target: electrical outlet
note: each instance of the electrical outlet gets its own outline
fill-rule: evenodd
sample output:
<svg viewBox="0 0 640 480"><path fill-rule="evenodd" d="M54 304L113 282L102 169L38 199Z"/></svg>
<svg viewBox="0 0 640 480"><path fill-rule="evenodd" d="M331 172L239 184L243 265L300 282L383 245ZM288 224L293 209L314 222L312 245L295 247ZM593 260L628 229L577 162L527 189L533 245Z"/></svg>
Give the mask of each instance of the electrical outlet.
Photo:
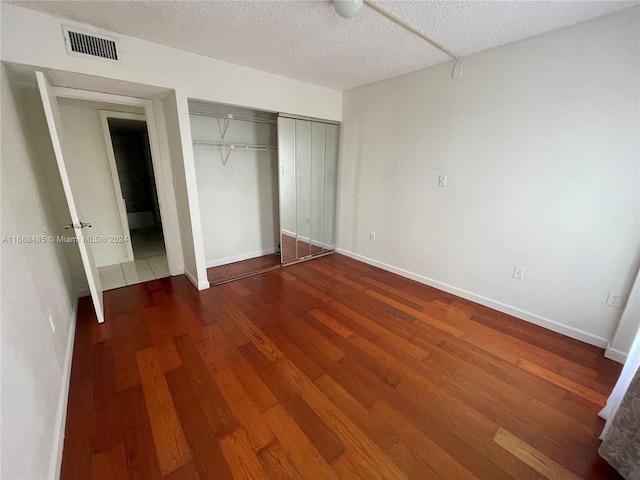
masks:
<svg viewBox="0 0 640 480"><path fill-rule="evenodd" d="M377 241L376 240L376 233L374 232L370 232L369 236L369 240L373 242Z"/></svg>
<svg viewBox="0 0 640 480"><path fill-rule="evenodd" d="M48 314L48 318L52 331L55 332L55 325L51 311L49 311Z"/></svg>
<svg viewBox="0 0 640 480"><path fill-rule="evenodd" d="M513 270L512 278L519 280L522 280L524 275L525 267L519 266L516 265Z"/></svg>
<svg viewBox="0 0 640 480"><path fill-rule="evenodd" d="M447 175L439 175L439 177L438 186L445 187L446 187L447 183Z"/></svg>
<svg viewBox="0 0 640 480"><path fill-rule="evenodd" d="M606 303L609 306L620 308L622 305L622 296L614 293L613 292L609 292Z"/></svg>
<svg viewBox="0 0 640 480"><path fill-rule="evenodd" d="M306 216L306 224L310 224L310 217L308 216Z"/></svg>

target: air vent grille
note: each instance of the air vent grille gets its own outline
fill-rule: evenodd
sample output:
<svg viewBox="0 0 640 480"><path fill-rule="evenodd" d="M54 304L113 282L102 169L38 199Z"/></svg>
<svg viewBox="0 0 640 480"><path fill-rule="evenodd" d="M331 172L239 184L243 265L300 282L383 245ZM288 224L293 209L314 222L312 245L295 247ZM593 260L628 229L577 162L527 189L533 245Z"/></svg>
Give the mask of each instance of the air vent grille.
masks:
<svg viewBox="0 0 640 480"><path fill-rule="evenodd" d="M72 52L118 61L118 55L116 42L112 40L82 33L70 30L68 30L68 37L70 49Z"/></svg>

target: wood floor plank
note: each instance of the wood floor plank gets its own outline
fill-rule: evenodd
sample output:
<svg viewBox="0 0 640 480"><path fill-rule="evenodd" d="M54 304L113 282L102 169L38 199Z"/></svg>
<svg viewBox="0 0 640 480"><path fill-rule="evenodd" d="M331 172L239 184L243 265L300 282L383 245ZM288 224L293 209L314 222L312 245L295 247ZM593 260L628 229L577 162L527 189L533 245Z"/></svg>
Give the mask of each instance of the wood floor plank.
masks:
<svg viewBox="0 0 640 480"><path fill-rule="evenodd" d="M233 363L232 368L246 393L256 405L261 413L277 403L277 400L271 391L266 385L262 379L245 359L241 358Z"/></svg>
<svg viewBox="0 0 640 480"><path fill-rule="evenodd" d="M525 341L530 344L566 358L574 362L593 368L597 368L599 361L593 354L596 347L577 341L572 342L563 335L523 321L507 321L500 315L494 313L490 315L472 315L471 319L477 323L481 323L495 330L500 331L513 337Z"/></svg>
<svg viewBox="0 0 640 480"><path fill-rule="evenodd" d="M323 312L315 311L309 313L337 333L340 331L347 330L351 333L348 339L351 343L371 358L385 366L398 375L398 380L409 372L408 368L397 358L391 355L377 345L371 342L345 327L336 320Z"/></svg>
<svg viewBox="0 0 640 480"><path fill-rule="evenodd" d="M375 430L367 434L394 451L394 462L400 467L405 466L407 475L411 478L418 478L421 471L424 476L470 480L476 478L471 472L463 467L451 456L396 412L384 402L379 401L369 409L362 409L347 392L328 376L320 378L317 382L324 392L352 418L356 419L363 430ZM396 455L399 461L395 461Z"/></svg>
<svg viewBox="0 0 640 480"><path fill-rule="evenodd" d="M143 314L142 309L138 310L136 309L127 314L119 315L111 319L111 326L116 365L116 380L119 391L125 390L132 387L140 385L140 381L139 374L136 362L136 351L153 346L153 343L146 325L142 318Z"/></svg>
<svg viewBox="0 0 640 480"><path fill-rule="evenodd" d="M363 407L343 389L328 376L323 376L315 382L327 397L340 409L369 437L387 454L394 464L406 474L408 478L431 477L436 477L436 472L395 436L388 435L381 427L378 418L371 415L369 410ZM361 470L367 465L361 465L354 457L349 460L357 465Z"/></svg>
<svg viewBox="0 0 640 480"><path fill-rule="evenodd" d="M231 322L226 322L222 325L232 324L237 328L242 331L245 335L261 352L269 361L276 361L284 359L285 357L272 341L265 336L239 309L230 304L225 304L221 306L227 313Z"/></svg>
<svg viewBox="0 0 640 480"><path fill-rule="evenodd" d="M332 280L336 281L356 290L365 290L366 288L360 283L353 281L342 275L330 269L325 268L321 263L315 262L309 264L309 267L321 273Z"/></svg>
<svg viewBox="0 0 640 480"><path fill-rule="evenodd" d="M311 350L331 362L339 362L346 354L341 350L332 342L315 329L300 319L307 315L298 316L279 301L275 300L262 306L262 309L267 316L274 317L279 319L278 328L283 329L292 341L296 342L305 352Z"/></svg>
<svg viewBox="0 0 640 480"><path fill-rule="evenodd" d="M316 450L314 446L280 404L279 403L265 412L264 416L271 429L278 439L278 441L299 472L302 474L303 478L312 478L335 479L335 475L331 468L320 453Z"/></svg>
<svg viewBox="0 0 640 480"><path fill-rule="evenodd" d="M494 437L495 442L509 452L529 465L550 480L579 480L577 476L523 441L503 428L499 428Z"/></svg>
<svg viewBox="0 0 640 480"><path fill-rule="evenodd" d="M93 456L92 469L91 478L98 480L109 480L118 479L127 480L130 478L127 466L123 442L118 444Z"/></svg>
<svg viewBox="0 0 640 480"><path fill-rule="evenodd" d="M520 359L517 365L524 370L534 374L544 379L578 395L592 402L601 407L606 406L607 397L564 377L524 359Z"/></svg>
<svg viewBox="0 0 640 480"><path fill-rule="evenodd" d="M312 379L315 379L324 374L323 368L313 359L308 355L308 351L303 351L301 347L295 342L290 337L285 330L286 326L276 325L272 325L267 327L261 327L261 329L268 338L273 341L276 346L308 377Z"/></svg>
<svg viewBox="0 0 640 480"><path fill-rule="evenodd" d="M174 323L172 314L173 308L169 310L155 306L148 307L143 310L143 315L153 343L154 348L158 353L157 357L163 372L167 372L180 366L181 362L172 340L174 335L180 332L175 331L177 321Z"/></svg>
<svg viewBox="0 0 640 480"><path fill-rule="evenodd" d="M322 310L315 309L309 312L312 316L329 328L345 339L349 339L355 336L354 332L349 329Z"/></svg>
<svg viewBox="0 0 640 480"><path fill-rule="evenodd" d="M423 459L437 474L439 478L463 479L468 480L478 478L470 470L461 465L457 460L398 413L384 401L379 401L370 409L371 415L379 419L384 430L387 435L396 435Z"/></svg>
<svg viewBox="0 0 640 480"><path fill-rule="evenodd" d="M62 480L126 479L131 480L162 480L255 478L299 480L308 478L375 479L420 478L514 480L543 480L551 478L622 479L597 453L603 421L596 415L620 373L620 365L603 357L602 350L374 267L334 254L198 292L185 276L170 277L105 292L105 323L98 326L89 298L79 302L61 475Z"/></svg>
<svg viewBox="0 0 640 480"><path fill-rule="evenodd" d="M173 402L156 353L153 347L137 352L137 362L154 439L155 447L160 468L163 475L170 473L191 460L189 451L180 421L177 416Z"/></svg>
<svg viewBox="0 0 640 480"><path fill-rule="evenodd" d="M163 478L165 480L200 480L196 470L192 462L186 464Z"/></svg>
<svg viewBox="0 0 640 480"><path fill-rule="evenodd" d="M304 480L303 476L295 466L291 459L284 450L279 442L276 441L258 452L259 459L263 467L269 478L276 480Z"/></svg>
<svg viewBox="0 0 640 480"><path fill-rule="evenodd" d="M117 389L120 391L126 390L140 385L140 380L138 368L132 368L136 366L136 355L137 349L131 343L116 343L114 350L116 365L116 379Z"/></svg>
<svg viewBox="0 0 640 480"><path fill-rule="evenodd" d="M196 343L203 340L208 337L207 333L204 329L202 324L196 317L190 304L177 306L175 319L181 323L184 329L191 339L193 343Z"/></svg>
<svg viewBox="0 0 640 480"><path fill-rule="evenodd" d="M261 377L278 400L279 404L282 405L298 426L310 440L316 449L326 461L330 463L344 451L344 446L332 431L286 380L279 375L273 364L269 363L255 346L251 344L242 348L243 354L250 364Z"/></svg>
<svg viewBox="0 0 640 480"><path fill-rule="evenodd" d="M124 431L124 446L130 480L160 480L162 477L156 453L154 439L148 415L142 385L118 393L118 407L122 412L122 420Z"/></svg>
<svg viewBox="0 0 640 480"><path fill-rule="evenodd" d="M452 326L447 323L427 315L420 311L407 306L402 303L381 294L374 290L366 290L365 293L370 296L397 309L405 312L417 319L444 332L457 337L462 337L465 333L460 329Z"/></svg>
<svg viewBox="0 0 640 480"><path fill-rule="evenodd" d="M216 438L223 436L236 428L238 424L230 406L222 391L221 387L212 376L209 368L188 336L184 335L175 338L174 343L184 366L185 372L192 381L192 386L200 408L203 412L212 428Z"/></svg>
<svg viewBox="0 0 640 480"><path fill-rule="evenodd" d="M113 323L96 323L92 325L92 342L94 345L111 339L113 336Z"/></svg>
<svg viewBox="0 0 640 480"><path fill-rule="evenodd" d="M196 345L196 348L203 359L210 373L217 383L226 404L237 421L244 428L239 435L248 437L251 447L257 452L274 440L273 434L265 422L256 405L250 398L235 375L232 369L225 364L223 358L218 356L214 345L209 339Z"/></svg>
<svg viewBox="0 0 640 480"><path fill-rule="evenodd" d="M303 280L299 280L294 283L293 286L298 289L302 290L308 294L314 297L323 303L327 303L333 300L332 298L313 286L309 283Z"/></svg>
<svg viewBox="0 0 640 480"><path fill-rule="evenodd" d="M94 349L93 364L93 418L94 424L93 447L94 453L99 453L122 442L123 434L120 422L113 422L113 418L119 417L117 401L117 390L114 351L111 340L97 344Z"/></svg>
<svg viewBox="0 0 640 480"><path fill-rule="evenodd" d="M193 464L201 480L231 479L232 477L229 467L221 451L217 438L217 433L209 422L199 403L192 401L198 397L193 387L193 382L187 372L185 367L180 367L166 374L166 378L185 437Z"/></svg>
<svg viewBox="0 0 640 480"><path fill-rule="evenodd" d="M333 462L332 466L338 478L342 480L367 480L372 477L371 472L363 468L353 457L350 452L346 452Z"/></svg>
<svg viewBox="0 0 640 480"><path fill-rule="evenodd" d="M417 305L424 306L429 306L432 302L428 299L420 298L405 291L388 284L367 276L362 276L360 280L371 286L377 287L378 289L392 294L396 296L407 300Z"/></svg>
<svg viewBox="0 0 640 480"><path fill-rule="evenodd" d="M266 478L266 474L251 445L247 434L243 428L239 427L220 441L220 447L229 467L234 480L250 480Z"/></svg>
<svg viewBox="0 0 640 480"><path fill-rule="evenodd" d="M424 360L429 354L419 347L400 337L396 334L372 321L363 315L341 303L337 302L333 302L328 305L340 314L347 316L364 327L369 329L379 336L386 339L387 341L404 350L419 360Z"/></svg>

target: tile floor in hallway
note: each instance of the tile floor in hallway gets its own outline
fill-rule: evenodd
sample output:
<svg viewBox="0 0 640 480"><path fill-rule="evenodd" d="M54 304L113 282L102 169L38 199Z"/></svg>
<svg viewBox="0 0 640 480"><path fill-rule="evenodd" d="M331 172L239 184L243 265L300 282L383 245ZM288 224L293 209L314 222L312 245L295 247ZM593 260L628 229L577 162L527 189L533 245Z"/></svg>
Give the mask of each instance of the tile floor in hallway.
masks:
<svg viewBox="0 0 640 480"><path fill-rule="evenodd" d="M130 262L102 267L98 268L99 275L103 290L109 290L170 276L166 254L144 257Z"/></svg>

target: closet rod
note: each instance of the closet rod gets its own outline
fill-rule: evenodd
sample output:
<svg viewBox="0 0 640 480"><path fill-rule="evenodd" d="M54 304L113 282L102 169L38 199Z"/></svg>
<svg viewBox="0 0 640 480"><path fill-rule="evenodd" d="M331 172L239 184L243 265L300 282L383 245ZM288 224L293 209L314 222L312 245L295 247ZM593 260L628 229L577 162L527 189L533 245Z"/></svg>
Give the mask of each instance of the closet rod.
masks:
<svg viewBox="0 0 640 480"><path fill-rule="evenodd" d="M200 116L204 116L224 119L231 120L237 120L258 123L272 124L274 125L278 123L274 120L269 119L254 117L238 116L231 114L219 114L206 112L196 111L190 111L190 114Z"/></svg>
<svg viewBox="0 0 640 480"><path fill-rule="evenodd" d="M277 146L265 145L253 145L249 144L229 143L212 142L202 141L193 142L193 146L210 146L219 148L224 149L234 149L253 150L266 151L277 150Z"/></svg>

